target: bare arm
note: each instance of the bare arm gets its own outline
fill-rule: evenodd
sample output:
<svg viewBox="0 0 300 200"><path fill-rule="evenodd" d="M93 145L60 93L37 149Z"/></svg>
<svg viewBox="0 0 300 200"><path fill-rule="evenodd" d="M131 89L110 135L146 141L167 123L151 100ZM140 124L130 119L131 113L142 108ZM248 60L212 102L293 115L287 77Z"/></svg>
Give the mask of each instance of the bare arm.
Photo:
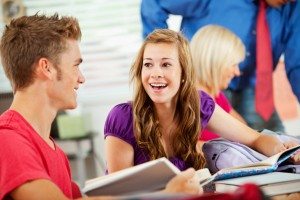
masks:
<svg viewBox="0 0 300 200"><path fill-rule="evenodd" d="M60 200L66 200L68 199L63 193L55 184L48 180L43 179L40 179L36 180L30 181L24 184L23 184L15 189L10 193L11 197L16 200L25 200L29 199L34 200L41 200L39 199L47 200L51 200L55 199Z"/></svg>
<svg viewBox="0 0 300 200"><path fill-rule="evenodd" d="M230 115L237 119L241 122L245 124L247 124L243 117L234 109L232 108L229 113Z"/></svg>
<svg viewBox="0 0 300 200"><path fill-rule="evenodd" d="M134 151L132 146L126 142L116 137L112 136L107 136L105 140L105 149L108 173L110 173L118 171L126 168L131 167L134 165Z"/></svg>
<svg viewBox="0 0 300 200"><path fill-rule="evenodd" d="M221 137L234 141L239 142L248 146L268 156L273 155L287 148L284 144L279 141L275 136L263 134L257 132L234 118L230 115L224 111L216 104L215 110L208 124L208 127L211 131L219 133Z"/></svg>
<svg viewBox="0 0 300 200"><path fill-rule="evenodd" d="M294 193L282 195L273 196L271 199L274 200L299 200L300 198L300 193L298 192L299 193Z"/></svg>
<svg viewBox="0 0 300 200"><path fill-rule="evenodd" d="M40 199L47 200L69 200L59 188L52 182L48 180L44 179L38 179L36 180L30 181L25 183L13 190L10 194L11 198L15 200L42 200ZM114 200L117 198L106 196L102 196L100 197L85 197L82 199L93 200Z"/></svg>

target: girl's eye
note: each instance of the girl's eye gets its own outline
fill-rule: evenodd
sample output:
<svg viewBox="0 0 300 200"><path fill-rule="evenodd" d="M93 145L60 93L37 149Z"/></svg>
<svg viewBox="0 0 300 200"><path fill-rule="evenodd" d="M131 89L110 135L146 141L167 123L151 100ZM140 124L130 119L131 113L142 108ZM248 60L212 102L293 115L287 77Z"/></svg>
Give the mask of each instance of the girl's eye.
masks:
<svg viewBox="0 0 300 200"><path fill-rule="evenodd" d="M166 67L170 67L172 65L169 63L163 63L163 65L161 66Z"/></svg>
<svg viewBox="0 0 300 200"><path fill-rule="evenodd" d="M143 66L149 68L147 67L151 67L151 63L144 63Z"/></svg>

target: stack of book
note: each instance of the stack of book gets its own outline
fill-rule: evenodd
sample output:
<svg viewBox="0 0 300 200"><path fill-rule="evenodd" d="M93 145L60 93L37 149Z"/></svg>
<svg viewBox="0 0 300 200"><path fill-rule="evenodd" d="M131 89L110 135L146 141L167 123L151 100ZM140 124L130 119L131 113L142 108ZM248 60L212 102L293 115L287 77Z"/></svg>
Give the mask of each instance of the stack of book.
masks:
<svg viewBox="0 0 300 200"><path fill-rule="evenodd" d="M273 173L268 173L264 174L249 176L237 178L229 179L218 181L215 182L215 187L217 192L230 192L235 190L240 186L246 183L253 183L259 186L262 191L268 196L272 196L276 195L292 193L300 191L300 174L287 173L281 172L271 172Z"/></svg>
<svg viewBox="0 0 300 200"><path fill-rule="evenodd" d="M259 186L262 190L267 196L271 196L296 192L300 192L300 174L291 173L277 172L278 167L284 165L291 157L293 155L300 149L300 145L299 145L272 156L267 159L260 162L242 166L227 168L221 170L216 173L210 177L203 181L202 186L212 181L214 182L216 192L231 192L236 189L240 186L247 183L253 183Z"/></svg>
<svg viewBox="0 0 300 200"><path fill-rule="evenodd" d="M196 171L200 181L199 185L203 187L214 182L217 192L229 192L243 184L248 183L254 183L261 187L264 192L269 196L300 191L300 174L277 172L278 166L284 164L296 151L300 149L300 145L270 157L263 161L253 164L223 169L213 175L211 175L208 169L203 169ZM151 161L104 176L87 181L83 189L83 193L88 196L105 195L127 195L148 194L163 189L170 180L178 174L181 171L166 158L161 158L156 160Z"/></svg>

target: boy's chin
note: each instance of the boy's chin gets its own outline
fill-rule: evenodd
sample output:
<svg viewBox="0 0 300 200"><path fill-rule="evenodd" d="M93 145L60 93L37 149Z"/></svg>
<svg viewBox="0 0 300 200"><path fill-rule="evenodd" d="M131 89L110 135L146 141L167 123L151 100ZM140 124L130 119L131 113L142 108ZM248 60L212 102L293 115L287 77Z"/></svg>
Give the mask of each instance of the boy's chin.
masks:
<svg viewBox="0 0 300 200"><path fill-rule="evenodd" d="M77 102L70 104L62 109L65 109L63 110L73 109L77 108Z"/></svg>

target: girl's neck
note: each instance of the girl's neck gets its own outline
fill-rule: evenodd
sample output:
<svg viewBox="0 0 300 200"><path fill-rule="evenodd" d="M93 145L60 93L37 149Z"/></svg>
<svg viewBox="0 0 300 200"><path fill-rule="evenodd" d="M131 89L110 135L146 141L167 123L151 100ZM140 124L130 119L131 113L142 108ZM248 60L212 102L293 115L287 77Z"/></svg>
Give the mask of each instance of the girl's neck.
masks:
<svg viewBox="0 0 300 200"><path fill-rule="evenodd" d="M175 105L168 104L170 105L162 104L156 104L155 107L156 112L159 123L162 128L165 129L171 126L173 126L175 115L176 109Z"/></svg>

